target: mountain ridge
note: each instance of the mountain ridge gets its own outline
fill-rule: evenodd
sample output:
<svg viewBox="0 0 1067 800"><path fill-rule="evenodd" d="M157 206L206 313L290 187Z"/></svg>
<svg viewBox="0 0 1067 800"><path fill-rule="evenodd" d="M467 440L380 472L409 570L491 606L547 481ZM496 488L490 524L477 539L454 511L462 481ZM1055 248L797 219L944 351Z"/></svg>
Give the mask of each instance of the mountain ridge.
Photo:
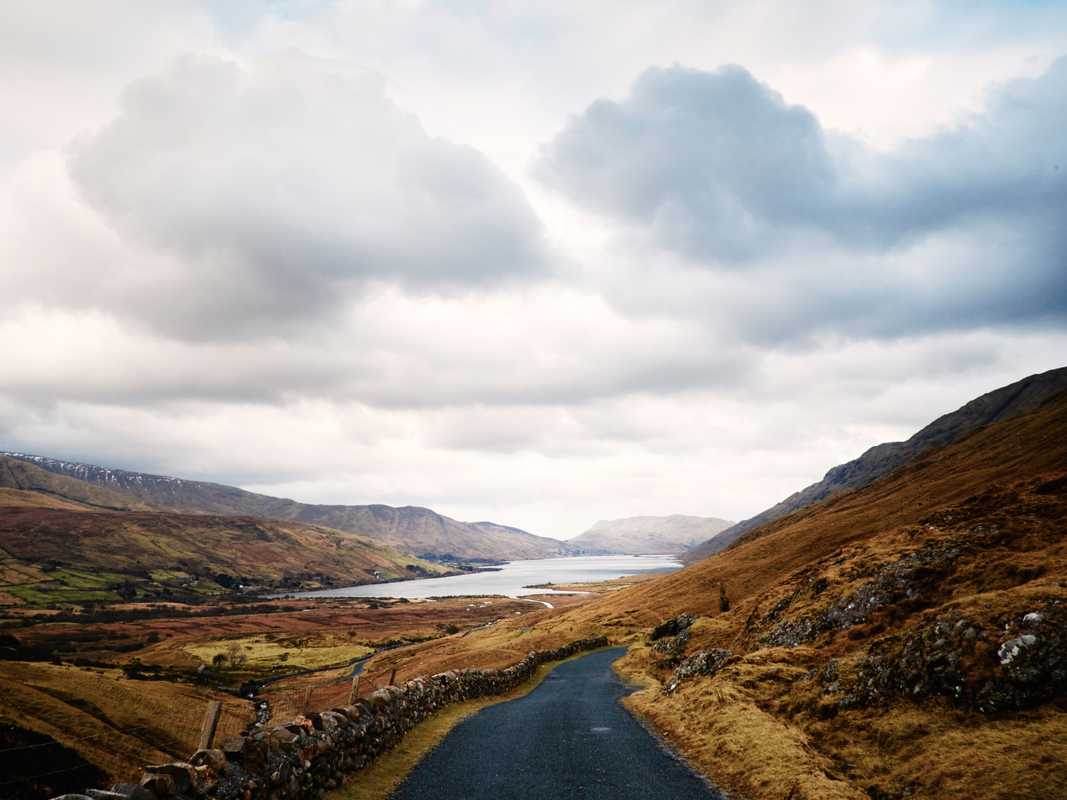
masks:
<svg viewBox="0 0 1067 800"><path fill-rule="evenodd" d="M660 516L646 515L598 521L586 531L568 542L573 546L579 547L588 552L603 552L633 555L650 554L678 554L714 536L734 524L730 521L714 517L675 514Z"/></svg>
<svg viewBox="0 0 1067 800"><path fill-rule="evenodd" d="M794 493L767 509L736 524L685 553L686 562L695 561L725 549L752 530L768 524L815 503L821 502L843 492L862 488L928 452L960 441L972 433L994 422L1008 420L1036 409L1060 393L1067 391L1067 366L1030 376L977 397L954 411L942 415L904 441L883 443L872 446L857 458L830 468L821 480Z"/></svg>
<svg viewBox="0 0 1067 800"><path fill-rule="evenodd" d="M535 535L514 527L485 521L472 523L458 521L422 506L312 504L260 494L224 484L101 466L15 451L0 451L0 459L10 459L33 465L50 474L80 481L90 486L108 490L107 497L114 501L115 494L128 498L130 507L142 510L146 508L184 514L210 514L228 516L251 516L265 519L298 521L362 535L417 556L446 560L482 560L489 561L560 556L573 551L562 541Z"/></svg>

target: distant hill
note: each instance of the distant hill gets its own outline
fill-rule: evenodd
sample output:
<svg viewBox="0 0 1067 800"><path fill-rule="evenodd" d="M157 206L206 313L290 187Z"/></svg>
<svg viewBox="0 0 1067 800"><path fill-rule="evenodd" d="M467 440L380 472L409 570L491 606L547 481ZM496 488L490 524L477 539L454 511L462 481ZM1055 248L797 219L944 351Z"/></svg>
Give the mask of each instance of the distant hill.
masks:
<svg viewBox="0 0 1067 800"><path fill-rule="evenodd" d="M0 453L0 488L6 492L7 503L0 500L0 505L58 505L62 507L75 507L117 510L149 510L151 506L124 493L104 485L95 485L69 476L48 471L33 463ZM31 492L40 497L20 496L20 492Z"/></svg>
<svg viewBox="0 0 1067 800"><path fill-rule="evenodd" d="M581 548L584 552L600 552L624 554L678 554L712 537L731 526L732 522L718 518L680 515L663 516L640 516L611 520L598 521L588 530L569 541L570 546Z"/></svg>
<svg viewBox="0 0 1067 800"><path fill-rule="evenodd" d="M753 517L738 523L686 553L685 561L694 561L724 549L750 531L812 504L825 500L842 492L861 488L927 452L960 441L970 434L991 423L1010 419L1035 410L1052 397L1067 390L1067 366L1029 377L981 396L953 412L940 417L905 441L879 444L869 449L858 458L830 469L822 480L799 491Z"/></svg>
<svg viewBox="0 0 1067 800"><path fill-rule="evenodd" d="M41 490L103 507L152 509L187 514L237 515L279 520L295 520L359 534L420 557L463 560L503 560L543 558L568 554L572 549L564 542L491 522L461 522L418 506L393 507L386 505L317 505L249 492L233 486L111 468L15 452L0 452L5 464L12 461L30 464L53 476L76 479L100 493L87 498L85 488L56 482ZM0 486L6 486L4 475L0 472ZM30 488L19 484L13 488Z"/></svg>
<svg viewBox="0 0 1067 800"><path fill-rule="evenodd" d="M2 572L18 578L0 586L0 602L38 605L199 596L208 596L237 588L292 589L338 586L441 574L446 568L399 552L367 538L304 523L229 516L177 514L172 512L114 511L32 506L34 492L24 492L25 504L0 508L0 541L3 545Z"/></svg>

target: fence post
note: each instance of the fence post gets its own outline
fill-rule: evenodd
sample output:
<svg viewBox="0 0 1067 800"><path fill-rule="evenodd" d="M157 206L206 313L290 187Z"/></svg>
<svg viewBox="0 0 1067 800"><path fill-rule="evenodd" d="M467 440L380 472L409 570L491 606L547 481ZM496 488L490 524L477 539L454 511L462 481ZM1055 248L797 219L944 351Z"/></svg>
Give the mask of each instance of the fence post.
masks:
<svg viewBox="0 0 1067 800"><path fill-rule="evenodd" d="M395 679L397 671L397 667L393 667L390 674L388 685L393 687L395 684Z"/></svg>
<svg viewBox="0 0 1067 800"><path fill-rule="evenodd" d="M303 704L302 713L307 713L310 709L310 704L311 686L309 685L306 689Z"/></svg>
<svg viewBox="0 0 1067 800"><path fill-rule="evenodd" d="M209 701L205 715L202 724L198 745L198 749L210 749L215 736L223 704L219 701Z"/></svg>
<svg viewBox="0 0 1067 800"><path fill-rule="evenodd" d="M360 674L356 674L352 680L351 689L349 699L349 705L353 704L358 697L360 678Z"/></svg>

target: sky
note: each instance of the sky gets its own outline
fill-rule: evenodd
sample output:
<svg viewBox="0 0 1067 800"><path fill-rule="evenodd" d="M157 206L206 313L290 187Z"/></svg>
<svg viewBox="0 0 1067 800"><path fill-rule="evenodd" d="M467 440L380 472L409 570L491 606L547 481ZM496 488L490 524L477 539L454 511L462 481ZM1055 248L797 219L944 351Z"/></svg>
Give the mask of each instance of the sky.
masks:
<svg viewBox="0 0 1067 800"><path fill-rule="evenodd" d="M564 539L604 518L679 513L742 519L751 516L879 442L900 439L982 393L1067 361L1067 2L785 2L465 0L305 0L10 2L0 7L0 448L219 482L309 502L419 504L463 520L489 519Z"/></svg>

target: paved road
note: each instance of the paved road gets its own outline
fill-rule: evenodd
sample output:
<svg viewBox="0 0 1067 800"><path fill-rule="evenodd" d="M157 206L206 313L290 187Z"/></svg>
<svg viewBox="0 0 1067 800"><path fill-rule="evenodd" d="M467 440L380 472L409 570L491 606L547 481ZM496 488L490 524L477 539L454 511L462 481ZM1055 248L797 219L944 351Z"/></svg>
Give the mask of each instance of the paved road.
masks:
<svg viewBox="0 0 1067 800"><path fill-rule="evenodd" d="M615 648L591 654L558 666L539 687L523 698L489 707L457 726L416 768L390 800L615 800L721 800L721 796L710 789L680 762L670 756L617 701L630 691L615 677L610 665L624 653L626 648Z"/></svg>

